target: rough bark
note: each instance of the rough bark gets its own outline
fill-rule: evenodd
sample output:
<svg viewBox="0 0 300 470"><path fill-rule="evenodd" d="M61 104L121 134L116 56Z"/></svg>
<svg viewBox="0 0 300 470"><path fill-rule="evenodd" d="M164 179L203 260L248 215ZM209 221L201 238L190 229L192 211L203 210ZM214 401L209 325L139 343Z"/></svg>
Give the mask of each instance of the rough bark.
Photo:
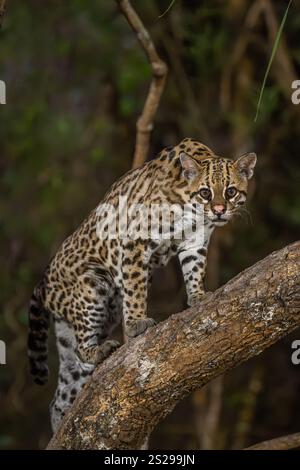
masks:
<svg viewBox="0 0 300 470"><path fill-rule="evenodd" d="M60 428L49 444L49 449L137 449L161 419L171 412L179 400L226 371L256 355L300 325L300 241L271 254L243 272L212 294L208 295L196 306L174 315L139 337L128 342L96 369L91 379L64 420Z"/></svg>

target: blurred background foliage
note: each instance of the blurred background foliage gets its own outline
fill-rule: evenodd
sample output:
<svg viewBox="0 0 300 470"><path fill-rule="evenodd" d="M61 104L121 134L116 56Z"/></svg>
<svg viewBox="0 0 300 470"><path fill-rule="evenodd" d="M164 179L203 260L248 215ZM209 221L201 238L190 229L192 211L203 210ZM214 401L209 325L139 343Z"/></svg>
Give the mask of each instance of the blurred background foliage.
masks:
<svg viewBox="0 0 300 470"><path fill-rule="evenodd" d="M0 448L44 448L50 436L48 408L55 386L56 352L52 343L50 358L53 371L49 385L42 389L32 384L27 369L26 347L27 325L27 304L33 288L51 257L64 239L99 201L114 180L130 168L135 140L135 123L143 105L151 77L150 69L136 40L113 0L29 1L9 2L7 14L0 35L0 78L7 83L7 104L0 107L0 241L2 249L0 256L0 338L7 342L7 366L0 366ZM254 120L259 91L278 27L288 2L271 0L177 0L171 10L159 20L159 16L171 1L137 0L132 2L151 33L161 55L170 67L169 78L156 121L150 152L152 158L163 146L172 145L188 135L201 140L220 154L235 156L252 149L259 154L255 181L251 186L249 206L250 216L216 232L210 251L208 287L215 288L268 253L298 239L300 235L300 177L299 154L300 107L291 103L291 81L300 77L300 1L294 0L265 91L258 121ZM300 336L298 331L255 358L182 402L152 435L151 447L168 449L239 448L258 441L299 430L300 414L300 370L290 364L291 340ZM175 261L166 270L157 273L152 292L150 310L160 320L183 307L185 301L181 276Z"/></svg>

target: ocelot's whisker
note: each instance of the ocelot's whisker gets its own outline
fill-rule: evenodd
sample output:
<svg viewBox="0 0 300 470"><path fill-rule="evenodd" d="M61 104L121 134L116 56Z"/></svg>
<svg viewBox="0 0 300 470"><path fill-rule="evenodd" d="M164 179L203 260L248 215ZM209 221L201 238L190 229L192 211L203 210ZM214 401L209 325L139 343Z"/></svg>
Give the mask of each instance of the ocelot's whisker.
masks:
<svg viewBox="0 0 300 470"><path fill-rule="evenodd" d="M250 222L251 226L254 226L253 220L250 211L245 207L241 207L237 210L240 212L241 217L245 216L245 220L248 222Z"/></svg>

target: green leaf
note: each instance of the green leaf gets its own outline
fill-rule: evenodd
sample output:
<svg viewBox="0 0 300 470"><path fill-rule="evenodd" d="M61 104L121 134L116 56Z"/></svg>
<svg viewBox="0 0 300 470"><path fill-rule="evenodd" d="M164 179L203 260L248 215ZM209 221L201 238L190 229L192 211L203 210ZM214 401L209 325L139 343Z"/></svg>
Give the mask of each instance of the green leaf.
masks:
<svg viewBox="0 0 300 470"><path fill-rule="evenodd" d="M258 101L256 113L254 121L256 122L258 117L261 104L266 83L272 64L277 51L283 30L288 14L291 5L293 0L290 0L283 18L276 36L275 43L274 43L271 55L265 74Z"/></svg>

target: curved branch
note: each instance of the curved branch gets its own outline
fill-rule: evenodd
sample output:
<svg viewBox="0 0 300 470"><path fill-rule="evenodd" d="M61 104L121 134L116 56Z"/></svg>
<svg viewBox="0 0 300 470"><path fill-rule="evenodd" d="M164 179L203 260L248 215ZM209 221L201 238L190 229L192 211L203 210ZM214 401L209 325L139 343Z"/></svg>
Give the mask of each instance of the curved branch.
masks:
<svg viewBox="0 0 300 470"><path fill-rule="evenodd" d="M295 433L288 435L284 436L270 440L261 442L261 443L251 446L243 450L287 450L295 448L300 447L300 433Z"/></svg>
<svg viewBox="0 0 300 470"><path fill-rule="evenodd" d="M136 144L133 163L133 169L140 166L145 162L149 150L150 136L153 129L153 121L157 111L165 85L168 70L166 64L160 59L149 33L133 8L129 0L117 0L119 7L135 34L138 40L146 54L147 58L152 69L153 76L148 94L144 106L142 113L137 122L137 129Z"/></svg>
<svg viewBox="0 0 300 470"><path fill-rule="evenodd" d="M181 313L172 316L136 339L131 340L99 366L65 418L60 428L49 444L49 449L137 449L161 419L171 412L177 403L192 391L209 382L214 378L256 355L300 325L300 241L270 255L246 270L212 294L207 295L200 304Z"/></svg>

